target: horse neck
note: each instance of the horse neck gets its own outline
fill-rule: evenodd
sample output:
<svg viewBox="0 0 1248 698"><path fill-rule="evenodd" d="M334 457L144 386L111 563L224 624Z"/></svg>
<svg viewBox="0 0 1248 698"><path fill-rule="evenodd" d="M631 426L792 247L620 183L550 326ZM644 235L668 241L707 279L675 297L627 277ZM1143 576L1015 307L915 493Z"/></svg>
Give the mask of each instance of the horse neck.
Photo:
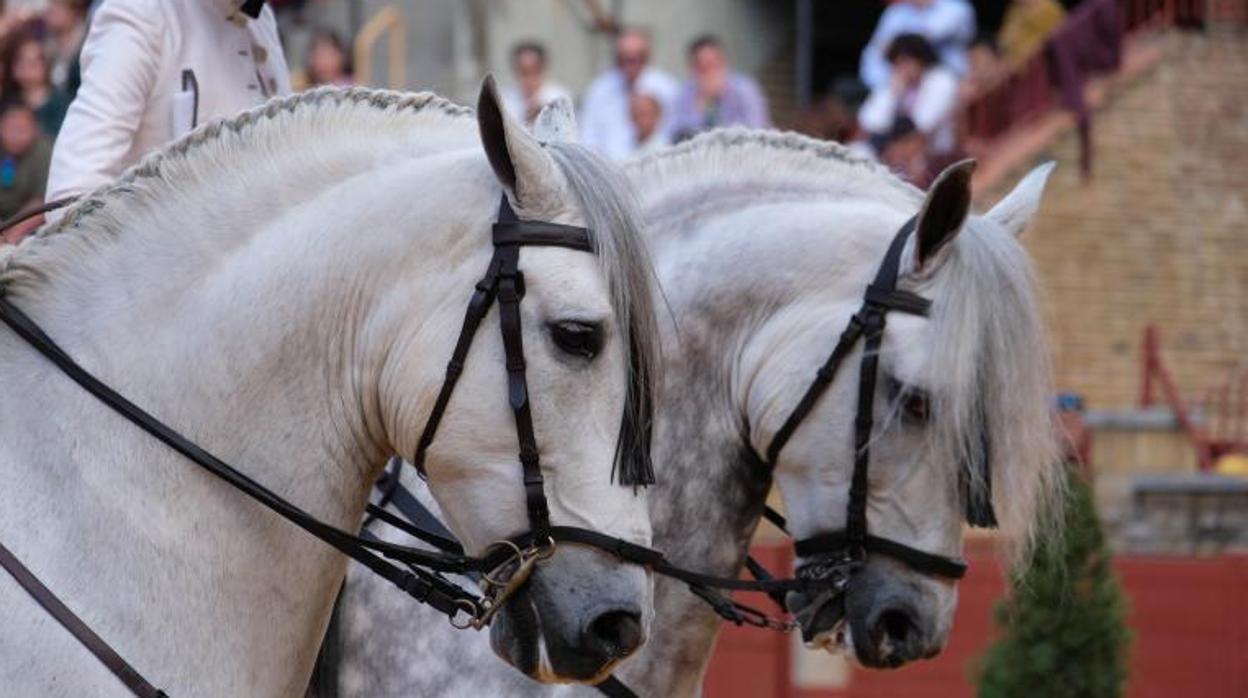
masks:
<svg viewBox="0 0 1248 698"><path fill-rule="evenodd" d="M264 208L240 199L211 216L182 208L180 230L165 235L124 234L40 286L13 292L13 302L23 308L91 372L169 425L291 501L331 524L349 529L360 518L370 483L385 459L384 427L377 394L382 363L402 326L444 325L488 256L487 246L449 240L456 226L440 226L418 237L394 224L399 197L377 183L389 175L384 171L321 193L271 219L243 221L243 212ZM119 421L10 335L0 337L0 353L27 401L0 411L0 422L30 434L27 450L0 449L5 481L20 480L21 506L0 505L0 510L31 512L24 520L0 515L0 531L34 570L48 571L44 581L74 606L91 610L101 633L138 666L178 668L155 676L178 695L281 694L302 690L345 560L315 540ZM56 532L45 539L65 542L42 550L10 539L32 524ZM407 340L404 352L431 354L445 346L446 336L431 331ZM96 588L56 571L66 558L89 564ZM396 289L418 281L422 292L399 312L391 312ZM216 643L229 624L247 628L243 641ZM66 488L88 494L61 519ZM84 452L67 443L63 424L74 424L74 443L97 444ZM481 219L490 218L489 189L482 186ZM126 619L142 618L143 634L124 629ZM161 637L177 633L182 641L161 646ZM135 570L162 569L135 581ZM433 395L436 384L410 387ZM116 594L116 584L136 592ZM56 414L56 425L39 418ZM143 221L171 224L172 218Z"/></svg>

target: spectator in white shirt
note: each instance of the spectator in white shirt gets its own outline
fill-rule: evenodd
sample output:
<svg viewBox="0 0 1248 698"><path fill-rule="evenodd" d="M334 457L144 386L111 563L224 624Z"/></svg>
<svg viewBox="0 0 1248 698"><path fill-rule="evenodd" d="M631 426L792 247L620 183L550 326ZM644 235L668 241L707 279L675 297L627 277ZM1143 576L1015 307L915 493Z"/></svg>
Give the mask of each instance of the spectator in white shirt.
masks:
<svg viewBox="0 0 1248 698"><path fill-rule="evenodd" d="M639 141L630 116L631 97L637 93L643 93L653 96L659 101L663 117L658 128L668 138L671 133L670 118L679 84L669 75L648 65L650 54L650 40L647 34L637 29L626 29L617 37L615 49L616 67L599 76L591 83L584 96L580 120L582 143L611 158L620 159L630 155Z"/></svg>
<svg viewBox="0 0 1248 698"><path fill-rule="evenodd" d="M531 129L534 122L543 107L561 97L571 98L570 92L561 85L548 79L547 69L548 65L546 49L542 44L535 41L527 41L516 44L511 50L511 68L517 85L506 88L502 94L504 106L510 114Z"/></svg>
<svg viewBox="0 0 1248 698"><path fill-rule="evenodd" d="M885 53L891 69L889 83L873 90L859 112L859 125L869 134L877 152L882 152L898 120L903 117L910 120L919 134L925 139L925 150L929 157L938 158L952 152L956 148L954 121L958 92L958 79L950 70L943 66L930 42L918 34L904 34L895 38Z"/></svg>
<svg viewBox="0 0 1248 698"><path fill-rule="evenodd" d="M290 94L289 75L272 10L261 0L102 0L95 11L81 55L82 82L55 143L48 185L48 200L85 193L110 182L145 155L190 131L194 126L262 104L272 96Z"/></svg>
<svg viewBox="0 0 1248 698"><path fill-rule="evenodd" d="M974 9L967 0L896 0L885 9L868 44L863 51L860 63L860 79L871 90L888 84L889 66L885 53L895 38L903 34L919 34L930 42L947 68L960 77L967 72L967 48L976 35L976 18Z"/></svg>
<svg viewBox="0 0 1248 698"><path fill-rule="evenodd" d="M630 107L630 117L635 130L637 141L632 155L639 157L655 152L671 144L671 139L659 128L663 117L662 105L656 96L645 93L637 93L632 96Z"/></svg>

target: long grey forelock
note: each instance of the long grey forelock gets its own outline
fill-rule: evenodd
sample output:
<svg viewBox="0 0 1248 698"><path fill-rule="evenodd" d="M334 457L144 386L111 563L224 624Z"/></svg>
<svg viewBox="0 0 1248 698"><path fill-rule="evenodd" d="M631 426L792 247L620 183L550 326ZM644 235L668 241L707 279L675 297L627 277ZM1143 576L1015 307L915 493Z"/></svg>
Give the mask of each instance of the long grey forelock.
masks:
<svg viewBox="0 0 1248 698"><path fill-rule="evenodd" d="M933 345L929 364L934 384L949 387L935 392L931 436L942 461L955 466L949 474L954 483L964 480L973 493L984 493L987 487L982 461L988 457L994 506L1015 563L1025 559L1038 535L1060 534L1060 504L1064 491L1055 426L1051 410L1052 389L1045 337L1030 260L1016 238L971 219L956 240L955 246L936 283L942 287L933 310ZM984 454L986 440L991 443L991 454Z"/></svg>
<svg viewBox="0 0 1248 698"><path fill-rule="evenodd" d="M616 169L586 149L576 144L558 142L548 144L547 150L559 166L581 209L592 237L600 267L607 281L612 307L624 340L628 371L628 386L611 478L623 485L645 485L654 483L655 477L650 449L654 424L654 405L659 384L659 337L653 302L656 279L650 255L641 233L639 209L631 185Z"/></svg>

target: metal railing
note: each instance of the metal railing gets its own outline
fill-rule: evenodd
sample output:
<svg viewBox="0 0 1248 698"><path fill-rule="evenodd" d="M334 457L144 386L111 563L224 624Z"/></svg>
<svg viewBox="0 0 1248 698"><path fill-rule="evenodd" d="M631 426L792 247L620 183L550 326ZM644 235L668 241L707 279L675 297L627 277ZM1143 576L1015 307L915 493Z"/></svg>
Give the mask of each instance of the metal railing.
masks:
<svg viewBox="0 0 1248 698"><path fill-rule="evenodd" d="M388 86L394 89L406 89L406 71L408 55L407 46L407 25L402 11L396 5L388 5L380 10L361 28L354 41L354 61L356 81L367 86L375 84L373 72L374 66L374 54L378 43L388 36L387 77Z"/></svg>
<svg viewBox="0 0 1248 698"><path fill-rule="evenodd" d="M1220 457L1234 453L1248 454L1248 368L1242 367L1231 371L1217 384L1206 392L1204 401L1198 405L1202 419L1198 425L1195 417L1196 409L1180 393L1172 374L1163 360L1161 349L1160 331L1155 324L1145 328L1142 351L1142 370L1141 407L1148 407L1162 402L1170 408L1180 429L1184 432L1195 451L1198 465L1201 470L1212 470Z"/></svg>
<svg viewBox="0 0 1248 698"><path fill-rule="evenodd" d="M991 150L1000 139L1016 129L1021 129L1058 107L1057 88L1046 48L1015 68L1004 74L973 96L963 104L959 118L959 133L963 149L971 155L981 155ZM1248 23L1248 0L1117 0L1122 13L1125 36L1128 40L1134 35L1175 26L1205 26L1207 22ZM1085 21L1084 16L1075 13L1067 22Z"/></svg>

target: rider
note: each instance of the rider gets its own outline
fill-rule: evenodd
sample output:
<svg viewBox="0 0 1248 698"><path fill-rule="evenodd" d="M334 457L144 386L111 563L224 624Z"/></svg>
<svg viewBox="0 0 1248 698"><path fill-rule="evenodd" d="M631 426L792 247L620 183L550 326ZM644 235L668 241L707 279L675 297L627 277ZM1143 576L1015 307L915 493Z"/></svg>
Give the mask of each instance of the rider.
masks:
<svg viewBox="0 0 1248 698"><path fill-rule="evenodd" d="M263 0L103 0L94 14L81 57L82 83L53 148L47 200L85 193L111 181L144 156L211 119L254 107L271 97L290 93L289 76L272 11Z"/></svg>

